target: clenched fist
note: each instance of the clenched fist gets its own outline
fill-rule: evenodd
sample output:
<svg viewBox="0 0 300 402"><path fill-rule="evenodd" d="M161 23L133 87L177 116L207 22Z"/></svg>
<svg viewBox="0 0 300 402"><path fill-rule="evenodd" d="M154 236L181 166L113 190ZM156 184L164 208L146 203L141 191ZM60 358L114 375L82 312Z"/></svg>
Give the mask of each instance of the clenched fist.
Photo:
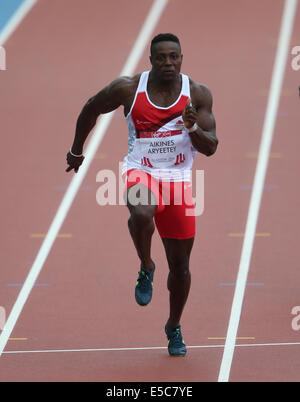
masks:
<svg viewBox="0 0 300 402"><path fill-rule="evenodd" d="M69 166L67 167L66 172L70 172L73 168L76 174L77 173L79 168L83 161L85 157L83 155L77 156L75 156L69 151L66 156L66 159Z"/></svg>
<svg viewBox="0 0 300 402"><path fill-rule="evenodd" d="M197 121L197 113L195 109L191 106L191 100L192 99L188 98L185 108L182 114L182 119L183 117L184 124L187 129L191 128Z"/></svg>

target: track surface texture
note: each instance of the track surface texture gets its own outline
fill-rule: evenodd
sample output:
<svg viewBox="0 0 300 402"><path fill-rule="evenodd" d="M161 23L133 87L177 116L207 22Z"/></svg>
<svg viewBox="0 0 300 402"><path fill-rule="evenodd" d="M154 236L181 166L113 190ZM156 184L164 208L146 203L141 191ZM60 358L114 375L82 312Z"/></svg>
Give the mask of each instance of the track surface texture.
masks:
<svg viewBox="0 0 300 402"><path fill-rule="evenodd" d="M214 382L218 380L233 299L267 104L284 3L280 0L210 0L170 0L156 23L150 38L159 32L173 32L180 37L184 57L182 72L209 87L213 95L219 147L215 155L210 158L197 154L193 171L205 170L205 202L203 215L196 217L197 233L191 259L192 287L182 320L183 335L188 348L187 357L175 360L168 356L164 325L168 316L167 265L162 243L156 231L153 238L152 255L156 265L153 301L144 309L135 304L134 290L139 264L127 227L128 211L124 205L98 205L96 195L100 185L96 180L97 173L104 169L112 170L119 179L119 165L127 151L127 130L122 108L115 113L28 297L0 357L0 381L119 381ZM9 316L74 173L65 174L65 156L72 142L77 117L86 100L119 75L124 65L152 5L150 0L132 0L112 2L93 0L41 0L36 2L4 44L7 58L7 69L0 72L0 104L2 148L1 251L0 304ZM298 7L291 37L265 182L230 373L229 381L300 381L300 332L293 326L292 308L300 304L299 285L300 279L297 237L299 218L299 115L300 101L298 96L299 72L292 69L292 48L300 43L300 11ZM150 69L148 40L133 73Z"/></svg>

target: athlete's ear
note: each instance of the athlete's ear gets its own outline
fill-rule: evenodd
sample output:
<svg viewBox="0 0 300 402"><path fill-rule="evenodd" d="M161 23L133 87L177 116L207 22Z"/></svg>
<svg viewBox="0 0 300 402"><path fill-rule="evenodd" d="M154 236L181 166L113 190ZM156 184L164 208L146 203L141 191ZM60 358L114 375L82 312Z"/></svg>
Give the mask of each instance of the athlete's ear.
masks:
<svg viewBox="0 0 300 402"><path fill-rule="evenodd" d="M151 65L153 65L152 60L152 56L150 54L149 58Z"/></svg>

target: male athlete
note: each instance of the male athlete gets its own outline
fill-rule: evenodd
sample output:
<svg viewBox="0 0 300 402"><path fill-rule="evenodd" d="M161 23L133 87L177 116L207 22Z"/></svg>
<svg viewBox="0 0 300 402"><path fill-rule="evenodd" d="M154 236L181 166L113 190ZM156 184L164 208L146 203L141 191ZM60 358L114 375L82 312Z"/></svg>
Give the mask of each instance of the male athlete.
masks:
<svg viewBox="0 0 300 402"><path fill-rule="evenodd" d="M186 347L182 337L180 321L189 292L191 280L189 261L195 235L195 218L190 174L195 154L199 152L207 156L214 155L218 144L215 129L215 121L212 111L212 95L206 86L198 84L185 75L180 73L183 58L179 39L172 34L158 34L151 42L150 56L151 70L131 77L121 77L114 80L86 103L78 117L74 141L67 155L68 171L73 170L77 172L84 159L83 152L84 143L89 133L95 125L99 115L113 111L122 105L129 130L128 145L128 153L124 160L123 169L126 185L126 198L130 216L128 223L130 233L141 263L139 274L135 290L135 297L138 304L145 306L151 301L155 264L151 257L151 239L156 226L164 246L169 267L168 283L170 309L165 328L168 341L168 351L171 356L185 356Z"/></svg>

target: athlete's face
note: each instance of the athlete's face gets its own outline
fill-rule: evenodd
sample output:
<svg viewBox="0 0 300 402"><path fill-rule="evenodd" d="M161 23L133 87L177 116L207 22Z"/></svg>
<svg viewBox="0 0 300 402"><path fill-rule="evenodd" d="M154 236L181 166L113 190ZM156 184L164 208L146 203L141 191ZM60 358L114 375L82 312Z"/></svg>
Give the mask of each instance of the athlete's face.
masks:
<svg viewBox="0 0 300 402"><path fill-rule="evenodd" d="M169 41L163 41L157 43L153 45L152 53L150 57L150 61L152 65L152 69L155 73L161 79L165 81L173 80L177 77L180 72L182 61L182 57L180 45L175 42Z"/></svg>

